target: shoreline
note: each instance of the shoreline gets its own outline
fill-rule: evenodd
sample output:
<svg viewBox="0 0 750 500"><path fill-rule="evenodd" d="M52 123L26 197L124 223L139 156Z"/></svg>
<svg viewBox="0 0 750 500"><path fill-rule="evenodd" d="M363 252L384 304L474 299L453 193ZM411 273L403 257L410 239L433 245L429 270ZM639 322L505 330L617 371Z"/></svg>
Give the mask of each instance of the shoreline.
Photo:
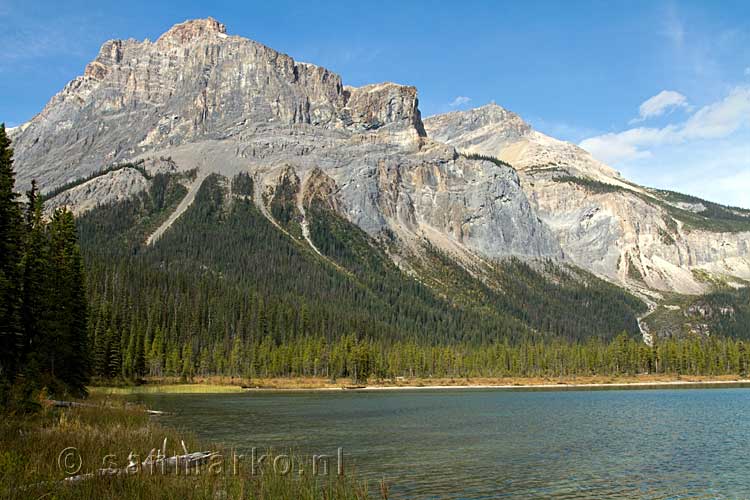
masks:
<svg viewBox="0 0 750 500"><path fill-rule="evenodd" d="M726 380L706 381L673 381L598 383L570 383L503 385L445 385L423 386L366 386L360 389L349 389L357 391L406 390L418 390L422 389L433 390L460 389L498 389L511 390L516 389L520 390L533 389L563 390L568 389L607 389L640 388L681 387L718 387L745 386L750 387L750 379L730 381Z"/></svg>
<svg viewBox="0 0 750 500"><path fill-rule="evenodd" d="M350 385L319 379L311 380L279 379L265 380L261 383L240 385L235 383L209 383L200 381L192 383L153 383L136 386L113 387L107 386L94 386L89 388L92 394L118 395L167 394L222 394L312 392L333 392L337 391L354 392L406 391L435 390L457 390L554 391L577 390L657 389L664 388L682 389L695 388L750 388L750 379L741 379L733 377L670 379L652 379L645 377L641 381L636 377L628 379L600 381L594 377L578 381L566 379L562 380L523 379L471 380L461 383L447 383L443 379L429 384L424 379L411 383Z"/></svg>
<svg viewBox="0 0 750 500"><path fill-rule="evenodd" d="M267 387L243 388L242 392L334 392L338 391L353 392L408 391L431 390L480 390L485 389L508 390L548 390L546 391L584 389L597 390L679 388L709 388L750 387L750 379L742 380L683 381L626 382L610 383L562 383L540 384L504 384L500 385L486 384L444 385L369 385L361 387L321 387L299 388L275 388Z"/></svg>

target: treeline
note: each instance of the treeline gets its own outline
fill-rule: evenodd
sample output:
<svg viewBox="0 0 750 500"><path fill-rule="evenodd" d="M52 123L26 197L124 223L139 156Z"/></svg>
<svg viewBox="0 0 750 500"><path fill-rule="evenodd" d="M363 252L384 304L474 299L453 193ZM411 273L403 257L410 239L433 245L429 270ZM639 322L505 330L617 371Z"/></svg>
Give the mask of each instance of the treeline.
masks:
<svg viewBox="0 0 750 500"><path fill-rule="evenodd" d="M34 182L25 203L19 201L20 195L16 193L11 144L4 127L0 123L0 399L4 407L11 401L22 401L32 390L44 388L56 394L84 395L89 375L87 336L87 305L82 257L78 245L76 227L72 213L63 209L56 210L48 222L43 218L43 202Z"/></svg>
<svg viewBox="0 0 750 500"><path fill-rule="evenodd" d="M102 376L135 379L146 376L178 376L188 380L195 376L219 375L250 380L254 378L311 376L334 379L347 376L360 383L370 378L390 379L402 376L452 378L477 377L562 377L596 375L614 376L644 374L695 375L733 375L746 376L750 360L750 346L743 340L712 338L668 339L651 346L624 334L609 342L596 339L585 342L551 341L538 342L524 341L512 343L506 341L483 345L426 345L413 342L388 342L348 335L333 341L318 337L305 336L280 344L268 336L260 340L244 341L239 337L193 349L191 343L181 345L167 341L168 334L157 329L153 336L143 337L134 332L109 353L117 352L110 359L97 352Z"/></svg>

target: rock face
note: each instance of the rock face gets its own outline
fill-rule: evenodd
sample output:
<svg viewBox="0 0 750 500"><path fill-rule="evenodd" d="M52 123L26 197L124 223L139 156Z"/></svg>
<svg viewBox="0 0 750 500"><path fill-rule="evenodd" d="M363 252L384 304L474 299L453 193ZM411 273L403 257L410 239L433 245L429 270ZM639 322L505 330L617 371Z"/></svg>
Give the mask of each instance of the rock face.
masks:
<svg viewBox="0 0 750 500"><path fill-rule="evenodd" d="M523 191L517 173L509 166L459 157L454 148L428 138L421 119L416 88L390 83L345 88L340 77L324 68L297 61L256 42L227 34L223 24L209 18L178 24L155 41L116 40L105 42L95 60L48 103L42 112L13 134L19 185L23 187L36 177L44 191L115 164L166 157L180 170L197 169L199 181L212 172L231 177L240 172L252 173L258 193L272 191L284 172L293 172L303 187L310 176L325 174L325 184L314 178L311 185L324 189L338 212L375 237L387 229L413 248L425 240L444 250L457 254L496 258L508 256L562 258L562 251L549 228L540 220ZM116 198L102 191L108 182L120 184L122 179L103 176L92 186L57 198L82 210ZM189 188L188 203L201 183L197 182Z"/></svg>
<svg viewBox="0 0 750 500"><path fill-rule="evenodd" d="M691 228L684 221L706 209L702 203L673 203L660 196L658 192L640 187L622 178L620 174L577 146L548 137L534 130L517 115L493 104L469 111L450 113L425 119L425 127L429 136L455 146L459 151L494 156L509 162L518 170L524 190L539 216L554 233L566 256L578 265L618 283L632 287L689 293L706 292L707 285L696 271L707 271L727 277L750 278L750 231L723 232ZM750 214L744 212L745 224L750 230ZM710 229L712 221L709 217L704 223Z"/></svg>

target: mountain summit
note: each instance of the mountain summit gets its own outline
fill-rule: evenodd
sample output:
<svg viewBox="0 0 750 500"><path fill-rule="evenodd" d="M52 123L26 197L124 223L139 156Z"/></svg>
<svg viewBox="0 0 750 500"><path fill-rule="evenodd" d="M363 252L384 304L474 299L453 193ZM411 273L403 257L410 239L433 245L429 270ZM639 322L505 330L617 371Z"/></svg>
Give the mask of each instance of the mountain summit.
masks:
<svg viewBox="0 0 750 500"><path fill-rule="evenodd" d="M482 277L485 264L514 256L528 261L547 259L575 265L651 298L660 292L704 293L718 280L740 287L750 278L750 213L681 195L637 186L578 146L539 133L516 114L494 104L422 119L415 87L390 83L345 87L340 76L322 67L301 62L254 41L227 34L224 25L210 18L178 23L155 41L113 40L104 43L96 58L28 123L13 131L18 179L22 187L36 177L45 191L54 195L49 205L71 204L79 213L145 192L155 172L194 173L185 183L187 196L146 240L151 245L190 207L204 180L213 173L228 179L244 173L252 176L254 202L270 221L283 228L271 207L281 199L289 201L291 222L298 224L301 241L320 254L310 237L306 210L317 199L376 240L391 242L391 258L407 271L415 272L414 258L424 254L425 246L444 253L476 277ZM142 165L139 169L120 167L126 164Z"/></svg>
<svg viewBox="0 0 750 500"><path fill-rule="evenodd" d="M183 44L188 43L204 36L218 36L226 39L226 29L225 25L210 17L202 19L189 20L174 26L157 40L157 43L168 44L168 43Z"/></svg>
<svg viewBox="0 0 750 500"><path fill-rule="evenodd" d="M115 40L106 42L83 75L71 81L14 139L17 153L18 179L23 185L35 177L47 191L121 163L144 161L154 168L164 167L164 158L170 158L169 168L185 171L197 169L199 181L212 173L230 177L244 171L253 174L259 194L273 191L280 182L290 181L302 201L312 176L324 177L332 203L344 216L374 237L386 232L398 236L410 249L425 240L438 248L471 260L476 256L495 258L509 256L562 258L560 247L533 211L522 190L516 172L508 165L461 157L453 147L426 138L415 87L386 83L356 87L344 86L340 77L324 68L298 61L256 42L236 36L226 36L223 25L212 19L188 21L172 28L156 41ZM101 193L102 200L123 199L144 187L135 177L112 174L91 183L83 194L68 192L59 201L67 203ZM195 182L187 199L191 200L201 183Z"/></svg>

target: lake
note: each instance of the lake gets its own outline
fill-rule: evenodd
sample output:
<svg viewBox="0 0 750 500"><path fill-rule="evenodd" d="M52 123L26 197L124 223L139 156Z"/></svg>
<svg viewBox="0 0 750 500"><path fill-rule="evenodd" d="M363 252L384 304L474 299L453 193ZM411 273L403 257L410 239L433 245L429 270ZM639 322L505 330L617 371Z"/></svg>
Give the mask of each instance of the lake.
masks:
<svg viewBox="0 0 750 500"><path fill-rule="evenodd" d="M354 465L358 477L380 481L385 476L393 498L453 498L457 499L514 498L750 498L750 389L713 389L572 391L515 391L467 389L362 392L354 391L283 393L251 392L240 394L193 395L146 395L137 397L152 408L175 412L174 416L162 417L166 424L189 430L205 440L222 442L249 454L250 449L285 451L291 448L303 454L326 454L336 458L337 448L342 447L347 471Z"/></svg>

